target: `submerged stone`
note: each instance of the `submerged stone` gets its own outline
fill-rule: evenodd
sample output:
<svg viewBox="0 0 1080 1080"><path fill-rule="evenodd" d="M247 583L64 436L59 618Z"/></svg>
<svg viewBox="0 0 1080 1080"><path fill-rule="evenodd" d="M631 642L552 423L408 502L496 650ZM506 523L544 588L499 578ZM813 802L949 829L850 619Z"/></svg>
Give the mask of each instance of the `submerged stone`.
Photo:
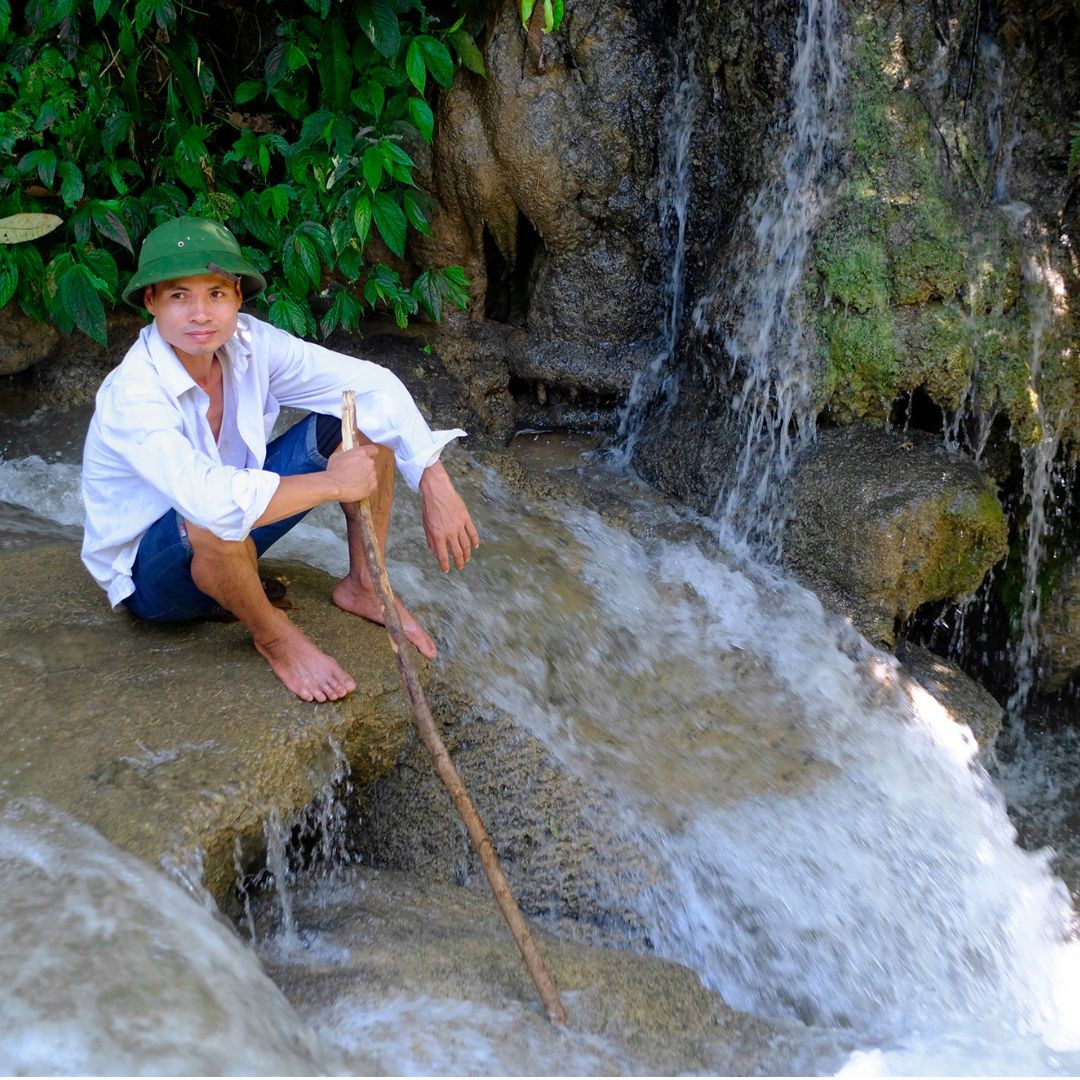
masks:
<svg viewBox="0 0 1080 1080"><path fill-rule="evenodd" d="M567 1008L568 1027L558 1028L547 1021L512 940L490 898L444 884L420 884L406 875L357 868L327 892L308 887L294 897L297 913L311 930L311 952L321 959L301 966L271 944L262 950L263 962L303 1018L347 1059L356 1074L663 1074L777 1075L835 1071L847 1056L847 1037L791 1022L760 1019L732 1010L688 968L658 958L567 943L539 933L537 943Z"/></svg>
<svg viewBox="0 0 1080 1080"><path fill-rule="evenodd" d="M0 556L6 586L0 599L0 734L0 801L35 796L95 827L113 843L150 861L189 865L203 855L206 886L223 907L232 903L234 842L240 836L246 852L256 852L263 842L263 823L272 810L284 821L305 808L348 759L356 783L368 783L394 763L411 720L384 630L337 610L328 599L332 580L320 570L280 563L274 573L287 581L294 620L353 674L359 689L339 703L305 704L283 688L254 648L243 625L202 622L166 627L140 623L125 612L115 612L81 565L76 546L63 543Z"/></svg>

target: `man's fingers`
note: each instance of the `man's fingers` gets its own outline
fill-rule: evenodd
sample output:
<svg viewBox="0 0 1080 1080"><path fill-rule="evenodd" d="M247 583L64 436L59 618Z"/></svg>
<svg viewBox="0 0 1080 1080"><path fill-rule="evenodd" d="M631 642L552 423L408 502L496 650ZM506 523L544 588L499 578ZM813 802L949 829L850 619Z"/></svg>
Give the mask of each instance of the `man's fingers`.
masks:
<svg viewBox="0 0 1080 1080"><path fill-rule="evenodd" d="M448 547L457 569L461 570L464 566L469 556L465 552L458 536L453 535L449 538Z"/></svg>
<svg viewBox="0 0 1080 1080"><path fill-rule="evenodd" d="M480 540L478 532L470 518L464 524L470 540L472 548L477 548L480 544Z"/></svg>

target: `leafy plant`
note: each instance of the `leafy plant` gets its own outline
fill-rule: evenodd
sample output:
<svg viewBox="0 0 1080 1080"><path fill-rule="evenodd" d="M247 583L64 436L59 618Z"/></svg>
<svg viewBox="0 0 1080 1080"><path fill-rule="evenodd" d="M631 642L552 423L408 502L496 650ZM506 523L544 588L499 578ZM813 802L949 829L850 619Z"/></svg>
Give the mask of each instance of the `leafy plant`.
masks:
<svg viewBox="0 0 1080 1080"><path fill-rule="evenodd" d="M268 279L268 291L258 302L272 323L307 336L359 325L365 308L386 307L402 324L419 311L438 319L446 303L463 305L468 297L461 268L428 268L407 285L406 249L410 233L427 233L431 202L416 182L416 150L435 138L431 95L450 86L458 65L483 75L482 57L465 23L468 0L451 0L445 21L416 0L268 0L259 5L220 4L202 0L28 0L19 19L8 0L0 0L0 214L62 211L67 222L50 240L0 249L0 303L14 299L28 314L105 343L105 306L116 302L121 281L133 269L138 240L154 225L184 212L224 221Z"/></svg>

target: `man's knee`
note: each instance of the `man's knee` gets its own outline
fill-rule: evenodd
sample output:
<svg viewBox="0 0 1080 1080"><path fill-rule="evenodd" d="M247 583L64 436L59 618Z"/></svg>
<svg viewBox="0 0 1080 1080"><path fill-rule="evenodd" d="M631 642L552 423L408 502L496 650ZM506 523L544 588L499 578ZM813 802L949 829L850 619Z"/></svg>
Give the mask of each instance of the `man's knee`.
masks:
<svg viewBox="0 0 1080 1080"><path fill-rule="evenodd" d="M234 541L225 540L214 533L185 520L185 526L194 556L222 558L248 558L252 543L249 539Z"/></svg>

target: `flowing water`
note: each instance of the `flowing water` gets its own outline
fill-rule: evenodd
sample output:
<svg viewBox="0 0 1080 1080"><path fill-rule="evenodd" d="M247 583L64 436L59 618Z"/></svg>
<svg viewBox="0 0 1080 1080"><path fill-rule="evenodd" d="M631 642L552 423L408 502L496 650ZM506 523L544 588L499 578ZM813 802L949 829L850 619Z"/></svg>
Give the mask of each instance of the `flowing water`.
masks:
<svg viewBox="0 0 1080 1080"><path fill-rule="evenodd" d="M683 316L684 281L691 188L692 141L696 112L701 96L701 80L697 69L700 46L700 32L695 5L690 5L681 18L671 57L674 89L663 127L661 156L659 209L661 229L669 255L669 270L665 283L665 312L660 345L646 372L636 374L620 422L618 460L624 464L631 462L646 412L660 399L668 409L674 405L677 387L666 368L678 344Z"/></svg>
<svg viewBox="0 0 1080 1080"><path fill-rule="evenodd" d="M848 1065L853 1070L1071 1072L1080 1067L1079 971L1067 890L1048 872L1048 855L1018 849L1001 798L977 762L972 736L842 621L825 613L815 598L770 569L726 555L711 526L661 506L625 477L594 463L589 501L635 523L633 535L579 505L523 502L489 472L469 469L457 453L453 463L484 534L484 546L464 573L432 574L412 501L403 494L392 542L394 584L438 629L448 673L480 697L503 707L599 790L655 872L651 889L610 897L638 911L658 952L689 965L737 1009L837 1030L863 1050ZM77 466L38 455L0 462L0 499L63 522L76 501ZM338 573L347 555L335 516L325 507L285 540L280 555L303 557Z"/></svg>
<svg viewBox="0 0 1080 1080"><path fill-rule="evenodd" d="M742 260L724 272L722 288L732 287L730 306L737 322L724 343L733 376L742 380L732 403L743 436L733 482L718 500L716 511L735 542L751 542L760 554L773 561L778 559L785 516L786 480L799 453L815 439L816 427L812 380L815 362L805 338L802 290L804 267L815 229L836 183L831 171L841 132L839 120L843 82L836 0L805 0L800 9L792 74L790 106L776 173L761 187L748 211L753 240ZM708 318L716 297L708 294L696 302L693 319L699 331L708 332Z"/></svg>

